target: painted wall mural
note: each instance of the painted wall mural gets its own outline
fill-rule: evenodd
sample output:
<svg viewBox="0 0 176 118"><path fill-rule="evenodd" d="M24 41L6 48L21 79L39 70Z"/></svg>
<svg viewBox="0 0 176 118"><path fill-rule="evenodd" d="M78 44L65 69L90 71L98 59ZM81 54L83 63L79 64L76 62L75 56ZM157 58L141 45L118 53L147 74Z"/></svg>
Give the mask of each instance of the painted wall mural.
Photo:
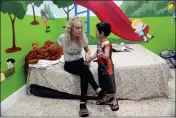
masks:
<svg viewBox="0 0 176 118"><path fill-rule="evenodd" d="M84 1L77 0L67 1L58 0L44 1L46 0L37 1L33 0L29 1L23 0L25 1L8 1L2 2L2 6L0 7L1 15L1 56L2 54L1 63L1 102L20 88L26 83L27 75L25 69L25 58L34 47L30 46L36 41L38 48L43 47L45 42L49 41L54 43L58 38L58 36L65 32L65 26L70 17L77 15L81 16L84 22L84 30L87 35L89 41L89 45L97 44L98 41L95 36L95 25L100 21L105 22L109 22L112 27L112 32L108 39L112 42L110 43L121 44L139 44L143 46L149 50L159 55L162 51L167 49L175 51L175 23L176 19L175 14L175 1L172 0L168 1L115 1L111 0L97 1L90 1L92 0ZM8 57L13 60L7 62Z"/></svg>

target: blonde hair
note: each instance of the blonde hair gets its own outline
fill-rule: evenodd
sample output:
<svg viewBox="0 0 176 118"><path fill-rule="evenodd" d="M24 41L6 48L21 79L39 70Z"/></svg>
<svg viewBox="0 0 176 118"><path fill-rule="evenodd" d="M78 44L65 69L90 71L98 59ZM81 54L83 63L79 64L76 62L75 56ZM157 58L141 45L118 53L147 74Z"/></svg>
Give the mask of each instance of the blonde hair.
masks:
<svg viewBox="0 0 176 118"><path fill-rule="evenodd" d="M66 44L69 44L71 41L71 31L74 26L75 26L78 21L81 22L81 23L83 27L83 22L79 16L72 16L74 17L70 18L66 26L65 31L65 38ZM83 47L87 46L88 44L88 40L85 34L84 30L82 30L82 33L79 38L79 44Z"/></svg>
<svg viewBox="0 0 176 118"><path fill-rule="evenodd" d="M136 24L143 21L141 20L143 19L135 19L133 20L131 25L133 29L136 29Z"/></svg>

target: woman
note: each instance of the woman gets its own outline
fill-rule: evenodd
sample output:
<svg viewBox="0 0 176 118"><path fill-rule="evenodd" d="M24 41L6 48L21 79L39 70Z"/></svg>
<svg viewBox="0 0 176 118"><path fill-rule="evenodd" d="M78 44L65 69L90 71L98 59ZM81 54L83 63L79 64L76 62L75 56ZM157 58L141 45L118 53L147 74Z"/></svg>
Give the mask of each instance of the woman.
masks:
<svg viewBox="0 0 176 118"><path fill-rule="evenodd" d="M83 23L79 16L73 16L69 21L66 27L66 29L65 34L61 35L56 43L50 46L47 50L49 50L52 52L54 52L58 46L62 46L65 63L64 68L66 71L70 73L79 75L81 80L80 85L81 83L81 94L80 105L80 109L79 113L81 117L85 117L89 115L89 112L86 106L86 98L88 86L88 82L91 85L98 95L101 100L105 103L109 103L113 101L113 96L109 95L108 95L99 87L95 81L93 76L87 64L89 63L91 59L90 56L90 51L88 47L88 40L83 30ZM84 48L85 52L86 52L85 57L85 61L84 61L82 53L82 48Z"/></svg>

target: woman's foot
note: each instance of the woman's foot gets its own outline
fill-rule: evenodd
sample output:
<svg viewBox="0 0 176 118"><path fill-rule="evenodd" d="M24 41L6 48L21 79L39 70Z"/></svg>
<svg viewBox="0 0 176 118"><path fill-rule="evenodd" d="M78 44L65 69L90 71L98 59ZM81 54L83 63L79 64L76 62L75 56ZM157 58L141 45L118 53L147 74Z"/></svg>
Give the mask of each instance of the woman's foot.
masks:
<svg viewBox="0 0 176 118"><path fill-rule="evenodd" d="M84 104L80 104L80 108L79 115L81 117L88 117L89 116L89 112L87 108L85 102Z"/></svg>
<svg viewBox="0 0 176 118"><path fill-rule="evenodd" d="M99 98L100 96L100 101L106 103L106 104L110 104L114 99L114 98L113 94L108 94L102 90L98 93Z"/></svg>

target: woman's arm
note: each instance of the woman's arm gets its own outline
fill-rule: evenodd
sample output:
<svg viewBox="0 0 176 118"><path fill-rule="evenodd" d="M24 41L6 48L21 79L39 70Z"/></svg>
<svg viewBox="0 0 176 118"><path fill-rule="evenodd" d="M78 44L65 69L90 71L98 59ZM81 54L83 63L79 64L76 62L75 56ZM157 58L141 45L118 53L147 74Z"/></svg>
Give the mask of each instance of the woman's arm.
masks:
<svg viewBox="0 0 176 118"><path fill-rule="evenodd" d="M87 62L90 62L91 60L91 56L90 58L91 53L89 48L87 44L86 48L85 46L84 49L86 53L85 54L85 58Z"/></svg>
<svg viewBox="0 0 176 118"><path fill-rule="evenodd" d="M89 54L90 56L91 54L90 50L88 46L87 46L85 47L84 48L85 52Z"/></svg>

